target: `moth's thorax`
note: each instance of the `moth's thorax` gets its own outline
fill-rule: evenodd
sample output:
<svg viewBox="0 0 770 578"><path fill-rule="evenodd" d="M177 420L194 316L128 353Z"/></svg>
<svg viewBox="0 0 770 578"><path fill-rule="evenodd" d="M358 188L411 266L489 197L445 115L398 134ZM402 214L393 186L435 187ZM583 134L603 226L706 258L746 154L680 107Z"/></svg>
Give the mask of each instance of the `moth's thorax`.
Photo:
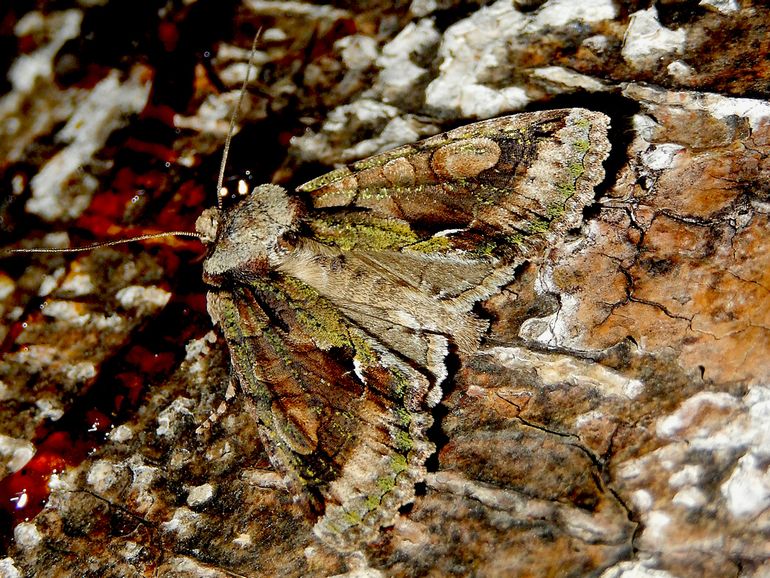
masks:
<svg viewBox="0 0 770 578"><path fill-rule="evenodd" d="M283 252L280 242L283 236L296 228L298 205L290 199L284 189L276 185L266 184L257 187L245 198L233 206L222 209L209 209L203 212L196 223L196 229L203 237L204 242L211 244L210 251L203 264L203 275L205 282L214 285L219 285L228 278L239 278L260 276L280 264Z"/></svg>

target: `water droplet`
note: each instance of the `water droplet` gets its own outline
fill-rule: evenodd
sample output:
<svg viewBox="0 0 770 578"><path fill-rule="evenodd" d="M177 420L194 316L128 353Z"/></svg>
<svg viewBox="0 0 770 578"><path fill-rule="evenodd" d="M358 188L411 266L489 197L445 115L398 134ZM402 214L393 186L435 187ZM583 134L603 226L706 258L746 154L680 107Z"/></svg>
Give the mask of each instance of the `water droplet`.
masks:
<svg viewBox="0 0 770 578"><path fill-rule="evenodd" d="M18 497L11 498L11 501L16 501L16 509L21 509L25 508L28 503L29 498L25 488L21 493L16 496Z"/></svg>

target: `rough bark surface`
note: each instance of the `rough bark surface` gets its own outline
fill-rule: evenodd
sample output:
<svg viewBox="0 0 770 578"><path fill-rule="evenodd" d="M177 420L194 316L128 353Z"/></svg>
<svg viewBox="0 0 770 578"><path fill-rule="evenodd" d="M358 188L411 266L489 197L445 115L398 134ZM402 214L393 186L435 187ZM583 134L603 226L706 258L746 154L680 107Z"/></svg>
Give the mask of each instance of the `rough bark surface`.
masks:
<svg viewBox="0 0 770 578"><path fill-rule="evenodd" d="M0 240L6 246L76 246L149 232L191 229L202 210L215 203L216 171L255 30L263 27L228 172L293 188L335 167L480 119L518 112L581 106L611 116L611 153L594 201L584 212L583 225L520 267L514 281L474 310L492 323L477 353L456 359L428 435L437 448L415 498L368 546L353 554L328 547L313 534L314 521L273 468L242 398L232 395L227 347L206 313L198 242L167 239L70 255L14 256L0 261L0 499L2 576L598 576L607 577L766 576L770 571L770 235L770 57L770 11L764 3L745 0L656 3L560 0L540 2L426 0L329 4L275 1L105 2L7 2L0 10L0 89Z"/></svg>

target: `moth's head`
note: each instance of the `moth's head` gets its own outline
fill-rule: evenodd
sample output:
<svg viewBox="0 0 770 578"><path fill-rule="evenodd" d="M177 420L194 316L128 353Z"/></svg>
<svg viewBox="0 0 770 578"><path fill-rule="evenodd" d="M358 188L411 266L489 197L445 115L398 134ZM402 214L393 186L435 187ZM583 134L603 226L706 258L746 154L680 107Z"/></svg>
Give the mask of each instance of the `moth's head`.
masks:
<svg viewBox="0 0 770 578"><path fill-rule="evenodd" d="M228 279L245 279L263 276L280 261L282 253L281 242L285 235L294 231L297 225L298 205L289 198L285 190L277 185L267 184L258 186L235 202L222 208L206 209L196 221L196 230L203 242L209 245L209 253L203 264L203 277L205 282L214 285L220 285Z"/></svg>

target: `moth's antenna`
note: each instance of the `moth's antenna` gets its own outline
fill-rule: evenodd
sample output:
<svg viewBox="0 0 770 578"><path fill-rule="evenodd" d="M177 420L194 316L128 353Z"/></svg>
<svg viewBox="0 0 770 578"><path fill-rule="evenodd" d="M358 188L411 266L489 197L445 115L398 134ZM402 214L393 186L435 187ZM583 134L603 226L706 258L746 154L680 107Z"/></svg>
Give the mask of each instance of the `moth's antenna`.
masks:
<svg viewBox="0 0 770 578"><path fill-rule="evenodd" d="M262 31L261 26L255 35L252 45L246 73L242 85L237 105L232 113L224 147L217 185L217 203L220 210L222 206L222 198L227 194L227 190L223 188L223 183L225 170L234 128L237 121L244 97L249 79L251 70L254 65L254 60L256 51L257 43Z"/></svg>
<svg viewBox="0 0 770 578"><path fill-rule="evenodd" d="M130 243L145 240L161 238L170 236L187 237L192 237L201 240L204 236L196 232L182 231L175 231L159 233L146 234L129 238L97 243L81 247L71 248L37 248L7 249L2 252L7 255L39 253L41 254L64 253L74 253L85 252L100 248Z"/></svg>

